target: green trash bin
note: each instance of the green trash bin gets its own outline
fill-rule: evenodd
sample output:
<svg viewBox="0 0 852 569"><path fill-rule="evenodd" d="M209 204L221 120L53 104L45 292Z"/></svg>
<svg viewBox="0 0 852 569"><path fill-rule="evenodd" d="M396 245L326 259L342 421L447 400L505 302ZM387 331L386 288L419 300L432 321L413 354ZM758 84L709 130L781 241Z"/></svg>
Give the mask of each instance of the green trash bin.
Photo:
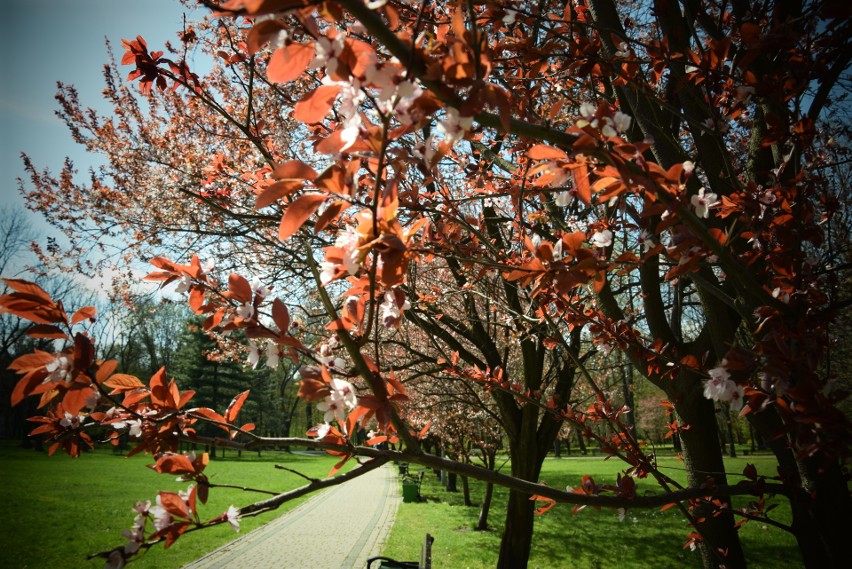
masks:
<svg viewBox="0 0 852 569"><path fill-rule="evenodd" d="M410 503L419 501L419 485L416 481L412 481L404 480L402 484L403 502Z"/></svg>

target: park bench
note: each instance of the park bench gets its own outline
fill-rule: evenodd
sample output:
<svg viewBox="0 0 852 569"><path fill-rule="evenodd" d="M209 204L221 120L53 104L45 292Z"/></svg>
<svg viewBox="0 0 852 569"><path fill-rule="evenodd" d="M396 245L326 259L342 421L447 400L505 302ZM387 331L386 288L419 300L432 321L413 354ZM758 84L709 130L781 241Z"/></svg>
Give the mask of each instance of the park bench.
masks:
<svg viewBox="0 0 852 569"><path fill-rule="evenodd" d="M379 556L369 558L367 562L367 569L374 569L373 564L377 562L380 563L375 566L375 569L431 569L431 548L434 538L427 532L421 552L420 562L412 561L401 562L387 557Z"/></svg>

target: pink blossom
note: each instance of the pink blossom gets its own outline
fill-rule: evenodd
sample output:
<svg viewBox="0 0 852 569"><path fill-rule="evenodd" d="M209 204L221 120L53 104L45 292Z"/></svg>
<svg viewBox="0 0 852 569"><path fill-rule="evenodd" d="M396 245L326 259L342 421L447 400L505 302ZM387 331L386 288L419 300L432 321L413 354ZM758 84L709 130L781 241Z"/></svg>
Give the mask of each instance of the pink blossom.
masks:
<svg viewBox="0 0 852 569"><path fill-rule="evenodd" d="M464 117L460 115L458 110L449 106L446 110L445 120L439 121L437 126L439 131L443 133L445 137L445 141L452 145L459 140L464 137L465 133L472 127L473 117Z"/></svg>
<svg viewBox="0 0 852 569"><path fill-rule="evenodd" d="M235 532L239 532L240 528L240 511L235 506L231 505L228 509L224 515L224 519L231 525Z"/></svg>
<svg viewBox="0 0 852 569"><path fill-rule="evenodd" d="M260 354L259 349L257 345L253 340L249 340L247 363L254 369L256 368L259 362Z"/></svg>
<svg viewBox="0 0 852 569"><path fill-rule="evenodd" d="M320 37L315 44L316 53L315 57L309 66L309 69L317 69L324 66L326 69L326 73L330 75L334 74L337 69L339 57L343 51L345 38L343 34L338 34L333 40L326 37Z"/></svg>
<svg viewBox="0 0 852 569"><path fill-rule="evenodd" d="M237 308L236 316L245 320L251 320L255 312L255 308L251 302L247 302Z"/></svg>
<svg viewBox="0 0 852 569"><path fill-rule="evenodd" d="M592 245L595 247L602 248L609 247L612 243L613 235L612 231L606 229L602 231L596 231L592 236L590 240Z"/></svg>
<svg viewBox="0 0 852 569"><path fill-rule="evenodd" d="M397 289L393 289L385 292L383 301L380 307L380 317L384 326L390 328L399 326L404 311L410 308L410 304L403 292Z"/></svg>
<svg viewBox="0 0 852 569"><path fill-rule="evenodd" d="M691 196L691 203L695 210L695 214L699 217L704 218L708 218L709 214L709 210L719 204L718 198L717 194L710 192L706 193L705 188L702 187L697 195Z"/></svg>
<svg viewBox="0 0 852 569"><path fill-rule="evenodd" d="M45 366L45 370L51 374L43 381L46 383L52 381L61 381L66 382L72 379L71 375L73 366L72 361L65 355L58 355L56 358Z"/></svg>

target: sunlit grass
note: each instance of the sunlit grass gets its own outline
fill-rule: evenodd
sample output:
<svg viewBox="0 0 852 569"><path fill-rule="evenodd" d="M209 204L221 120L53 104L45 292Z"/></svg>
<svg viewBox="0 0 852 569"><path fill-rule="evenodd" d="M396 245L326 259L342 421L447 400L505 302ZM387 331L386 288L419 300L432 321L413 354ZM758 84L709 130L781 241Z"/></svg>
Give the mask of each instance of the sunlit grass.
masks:
<svg viewBox="0 0 852 569"><path fill-rule="evenodd" d="M0 568L94 568L103 566L103 560L86 561L86 554L114 548L125 543L120 532L132 525L134 513L130 508L139 500L154 500L158 490L184 490L189 484L176 482L174 475L160 475L144 466L152 462L150 457L139 456L128 459L107 449L89 453L77 459L20 449L6 443L0 447L0 499L5 507L0 528L6 545L0 549ZM233 484L277 491L294 488L306 484L305 480L291 473L273 468L275 464L284 464L309 476L324 478L336 460L332 458L264 452L260 459L256 453L244 453L241 459L229 452L227 459L212 461L205 471L213 483ZM176 567L197 558L239 536L227 524L184 536L167 551L157 545L131 566L136 569ZM207 504L198 506L203 521L224 513L230 505L245 505L263 496L230 489L213 489ZM276 512L242 520L241 533L255 528L303 502L305 498L286 504Z"/></svg>
<svg viewBox="0 0 852 569"><path fill-rule="evenodd" d="M586 508L574 516L569 506L557 506L537 518L530 567L586 569L614 567L628 569L700 567L698 555L683 547L688 528L677 510L630 510L621 522L616 512ZM473 532L484 490L484 484L471 480L471 486L475 507L464 507L461 493L446 493L434 473L427 471L422 489L426 502L401 504L385 555L401 560L418 560L425 533L430 533L436 538L432 548L434 567L473 568L494 568L498 556L507 492L496 488L489 523L491 530L487 532ZM749 522L740 530L750 567L778 569L800 567L801 563L795 540L788 533L757 522ZM546 459L541 479L554 487L580 486L583 474L591 475L598 484L614 484L616 473L624 466L616 461L591 458ZM752 456L742 459L728 460L728 472L741 472L747 462L755 463L760 473L773 473L773 459L763 456ZM674 458L662 458L661 464L672 478L684 480L682 465ZM783 499L778 499L779 507L772 512L772 518L789 524L791 511ZM652 482L640 481L639 492L656 490Z"/></svg>

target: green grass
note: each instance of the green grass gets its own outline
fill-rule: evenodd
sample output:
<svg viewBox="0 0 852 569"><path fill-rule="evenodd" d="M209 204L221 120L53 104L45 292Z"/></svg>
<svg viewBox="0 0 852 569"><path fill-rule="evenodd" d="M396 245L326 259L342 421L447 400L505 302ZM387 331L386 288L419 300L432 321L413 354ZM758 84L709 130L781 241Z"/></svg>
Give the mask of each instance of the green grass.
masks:
<svg viewBox="0 0 852 569"><path fill-rule="evenodd" d="M616 512L586 508L574 516L570 506L558 505L541 516L537 516L530 567L586 569L609 568L628 569L701 567L698 555L682 548L689 531L681 515L674 508L661 513L658 509L628 511L624 521L619 521ZM489 568L495 566L499 549L507 492L496 488L489 521L491 531L474 532L485 484L471 480L471 488L475 507L464 507L461 493L447 493L432 472L428 470L421 489L426 502L402 504L384 554L400 560L417 560L426 532L434 535L433 562L435 567L472 568ZM788 533L757 522L749 522L740 530L750 567L778 569L800 567L801 563L795 540ZM546 459L541 478L553 487L579 486L584 473L591 475L598 484L615 482L616 473L624 466L618 462L594 458ZM747 462L755 464L761 473L772 474L774 461L765 455L728 460L728 472L741 472ZM660 462L672 478L685 479L680 464L675 458L662 458ZM789 505L779 498L779 507L772 511L772 518L789 524L790 514ZM639 492L655 489L652 482L639 481Z"/></svg>
<svg viewBox="0 0 852 569"><path fill-rule="evenodd" d="M153 462L150 457L139 456L128 459L107 449L85 454L76 460L58 453L51 458L44 453L20 449L4 443L0 448L0 498L5 510L0 527L6 545L0 549L0 565L3 569L28 568L100 568L104 560L86 561L87 554L117 547L125 543L120 531L132 526L134 513L130 508L139 500L154 500L158 490L184 490L189 484L176 482L175 476L158 474L144 466ZM241 459L229 452L228 458L212 461L205 471L212 483L241 485L278 491L302 486L306 481L293 474L273 468L275 464L284 464L309 476L324 478L336 460L332 458L264 452L260 459L256 453L244 453ZM130 566L136 569L179 567L238 537L228 525L224 525L183 536L167 551L157 545ZM198 506L202 521L221 515L231 504L241 507L263 496L230 489L211 489L209 503ZM276 512L241 520L241 534L268 522L307 499L303 498L286 504Z"/></svg>

